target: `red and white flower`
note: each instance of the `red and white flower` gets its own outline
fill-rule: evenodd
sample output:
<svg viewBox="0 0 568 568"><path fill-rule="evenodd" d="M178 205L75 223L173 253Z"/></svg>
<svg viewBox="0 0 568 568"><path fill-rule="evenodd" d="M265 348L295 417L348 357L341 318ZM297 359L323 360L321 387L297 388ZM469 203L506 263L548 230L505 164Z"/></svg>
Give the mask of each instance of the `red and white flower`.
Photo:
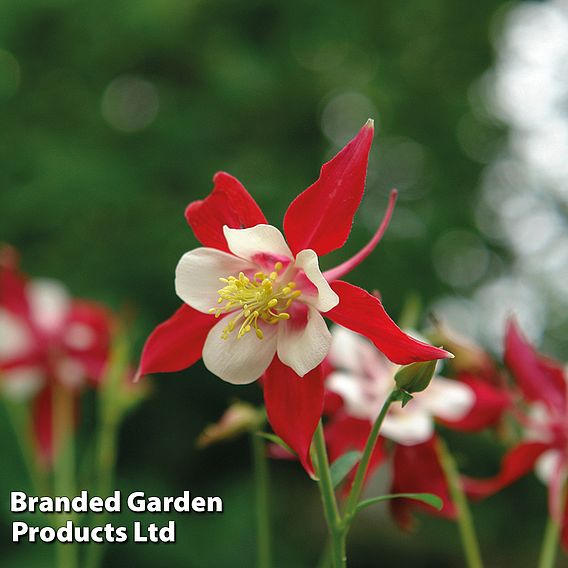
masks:
<svg viewBox="0 0 568 568"><path fill-rule="evenodd" d="M106 310L95 304L72 299L63 285L56 281L44 279L28 280L18 271L17 255L13 249L6 247L0 249L0 355L0 388L7 397L34 401L34 428L42 457L48 460L52 449L51 436L51 389L55 381L76 393L86 384L96 385L101 378L109 355L111 320Z"/></svg>
<svg viewBox="0 0 568 568"><path fill-rule="evenodd" d="M393 193L386 215L370 243L351 259L322 274L318 258L343 246L348 237L354 216L363 195L368 158L373 135L373 124L370 120L351 142L322 167L319 179L293 201L284 218L284 234L268 223L261 210L247 191L234 177L222 172L215 175L213 191L206 199L191 203L186 210L186 219L203 247L186 253L179 262L176 272L176 292L185 303L171 318L156 328L147 341L141 357L140 374L180 371L202 358L210 370L224 380L237 384L250 383L262 376L269 419L276 432L298 452L305 467L310 471L309 445L323 408L323 381L320 365L329 350L330 335L322 315L343 326L365 334L393 361L401 364L447 357L447 352L406 336L389 317L378 299L359 288L339 280L368 256L380 240L390 220L395 198Z"/></svg>
<svg viewBox="0 0 568 568"><path fill-rule="evenodd" d="M490 496L534 470L538 478L548 486L550 516L562 523L562 539L564 547L568 551L568 507L562 503L563 490L568 476L568 404L567 400L568 378L566 368L560 363L538 353L522 334L515 321L511 319L508 323L505 340L505 362L515 379L523 401L528 407L528 412L520 408L515 409L515 414L524 429L524 439L507 453L503 459L500 471L495 477L488 479L467 479L466 488L471 496L480 498Z"/></svg>

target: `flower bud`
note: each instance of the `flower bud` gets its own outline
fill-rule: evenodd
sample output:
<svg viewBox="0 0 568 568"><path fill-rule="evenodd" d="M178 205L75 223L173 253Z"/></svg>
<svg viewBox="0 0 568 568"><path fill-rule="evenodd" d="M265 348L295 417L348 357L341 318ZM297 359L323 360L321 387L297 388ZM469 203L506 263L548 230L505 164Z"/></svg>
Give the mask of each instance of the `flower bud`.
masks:
<svg viewBox="0 0 568 568"><path fill-rule="evenodd" d="M196 443L197 447L202 448L218 442L231 439L236 437L243 433L252 431L258 428L264 418L263 413L248 403L237 401L230 406L218 422L207 426L198 438Z"/></svg>
<svg viewBox="0 0 568 568"><path fill-rule="evenodd" d="M413 363L403 367L397 372L394 378L398 388L407 392L408 393L413 393L420 392L426 389L430 382L435 372L437 361L432 361Z"/></svg>

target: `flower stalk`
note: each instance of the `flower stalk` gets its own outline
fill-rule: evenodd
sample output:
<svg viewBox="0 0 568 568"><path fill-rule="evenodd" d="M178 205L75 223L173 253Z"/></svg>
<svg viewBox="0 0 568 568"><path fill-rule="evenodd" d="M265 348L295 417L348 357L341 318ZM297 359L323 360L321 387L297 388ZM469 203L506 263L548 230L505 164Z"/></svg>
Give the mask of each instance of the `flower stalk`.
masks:
<svg viewBox="0 0 568 568"><path fill-rule="evenodd" d="M265 442L257 433L257 431L252 431L251 436L252 453L254 468L256 497L256 516L257 538L257 564L258 568L270 568L271 564L271 549L270 526L269 501L269 479L268 462L266 454Z"/></svg>
<svg viewBox="0 0 568 568"><path fill-rule="evenodd" d="M437 449L443 471L447 481L451 496L457 511L457 520L464 553L468 568L483 568L483 564L472 516L455 461L444 442L440 438L437 441Z"/></svg>

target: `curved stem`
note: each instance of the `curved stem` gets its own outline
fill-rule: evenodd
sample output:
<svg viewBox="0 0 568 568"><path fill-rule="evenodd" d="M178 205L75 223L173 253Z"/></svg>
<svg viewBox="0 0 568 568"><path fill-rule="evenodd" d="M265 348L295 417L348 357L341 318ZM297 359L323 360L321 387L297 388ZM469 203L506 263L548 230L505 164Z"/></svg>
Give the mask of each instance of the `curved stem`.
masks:
<svg viewBox="0 0 568 568"><path fill-rule="evenodd" d="M457 518L462 544L468 568L483 568L483 564L473 521L466 496L464 492L458 470L455 462L451 454L442 440L438 438L437 443L437 449L441 465L449 487L451 497L457 511Z"/></svg>
<svg viewBox="0 0 568 568"><path fill-rule="evenodd" d="M539 559L538 568L553 568L555 564L557 553L559 540L561 529L561 525L549 516L546 527Z"/></svg>
<svg viewBox="0 0 568 568"><path fill-rule="evenodd" d="M346 532L342 525L331 476L326 449L322 423L320 422L314 435L314 463L315 467L326 520L331 541L331 547L333 564L334 568L344 568L346 565L346 551L345 544Z"/></svg>
<svg viewBox="0 0 568 568"><path fill-rule="evenodd" d="M266 456L264 440L255 432L251 432L251 437L253 461L254 465L256 493L256 515L257 537L257 556L258 568L269 568L271 564L270 516L269 511L269 482L268 461Z"/></svg>
<svg viewBox="0 0 568 568"><path fill-rule="evenodd" d="M67 496L71 498L75 496L75 459L74 436L74 394L61 385L55 384L53 390L53 426L55 446L54 481L54 492L56 496ZM78 564L77 554L78 550L75 543L63 543L56 541L57 568L76 568ZM62 525L71 518L64 516L60 518Z"/></svg>
<svg viewBox="0 0 568 568"><path fill-rule="evenodd" d="M356 510L363 488L365 478L374 449L376 445L380 429L385 418L392 403L397 400L399 391L395 388L388 396L383 405L377 418L374 423L368 438L358 467L355 476L347 502L345 512L345 522L348 528L354 517Z"/></svg>

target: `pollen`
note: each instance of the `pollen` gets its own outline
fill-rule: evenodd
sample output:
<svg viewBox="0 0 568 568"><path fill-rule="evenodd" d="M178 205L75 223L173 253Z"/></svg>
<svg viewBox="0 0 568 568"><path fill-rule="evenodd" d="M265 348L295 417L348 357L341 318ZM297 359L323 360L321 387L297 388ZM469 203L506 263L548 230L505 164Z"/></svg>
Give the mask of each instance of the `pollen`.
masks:
<svg viewBox="0 0 568 568"><path fill-rule="evenodd" d="M287 310L295 299L301 295L301 291L297 290L295 282L291 281L284 284L279 283L280 273L283 267L282 262L277 262L270 273L257 272L251 279L242 272L237 277L231 276L219 279L224 286L218 292L217 307L213 307L208 311L217 317L230 312L234 312L234 316L229 319L227 325L222 333L222 338L227 339L237 329L237 340L253 330L259 340L263 340L264 334L258 323L263 322L270 325L277 324L281 321L290 319L290 315Z"/></svg>

